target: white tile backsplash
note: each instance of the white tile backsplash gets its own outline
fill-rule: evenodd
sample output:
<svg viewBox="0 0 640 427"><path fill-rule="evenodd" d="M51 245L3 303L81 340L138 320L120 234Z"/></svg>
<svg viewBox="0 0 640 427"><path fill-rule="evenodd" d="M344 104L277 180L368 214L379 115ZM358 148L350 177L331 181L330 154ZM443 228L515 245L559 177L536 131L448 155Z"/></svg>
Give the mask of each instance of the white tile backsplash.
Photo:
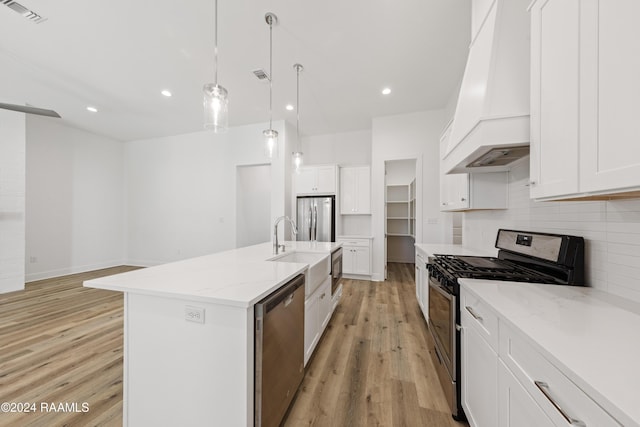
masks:
<svg viewBox="0 0 640 427"><path fill-rule="evenodd" d="M529 162L522 162L510 172L509 185L509 206L508 210L492 211L473 211L464 213L462 238L464 245L474 248L493 251L498 228L508 228L583 236L585 240L585 268L587 285L633 300L640 302L640 199L617 200L613 201L535 202L529 198Z"/></svg>

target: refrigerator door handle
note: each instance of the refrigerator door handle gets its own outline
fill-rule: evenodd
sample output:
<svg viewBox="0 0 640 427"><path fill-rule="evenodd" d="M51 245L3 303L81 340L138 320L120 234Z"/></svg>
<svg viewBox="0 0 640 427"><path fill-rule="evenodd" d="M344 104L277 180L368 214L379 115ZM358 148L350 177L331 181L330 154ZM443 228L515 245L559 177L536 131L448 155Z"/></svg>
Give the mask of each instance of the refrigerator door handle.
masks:
<svg viewBox="0 0 640 427"><path fill-rule="evenodd" d="M314 239L312 240L317 240L317 205L318 204L314 205Z"/></svg>
<svg viewBox="0 0 640 427"><path fill-rule="evenodd" d="M312 208L310 203L309 208L309 241L313 240L312 239L313 223L313 221Z"/></svg>

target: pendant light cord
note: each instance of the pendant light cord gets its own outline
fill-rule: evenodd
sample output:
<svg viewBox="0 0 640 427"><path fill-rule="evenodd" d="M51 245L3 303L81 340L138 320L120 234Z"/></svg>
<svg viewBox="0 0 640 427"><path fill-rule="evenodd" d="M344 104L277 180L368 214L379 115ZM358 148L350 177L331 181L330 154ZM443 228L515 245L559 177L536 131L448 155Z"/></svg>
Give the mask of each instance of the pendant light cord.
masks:
<svg viewBox="0 0 640 427"><path fill-rule="evenodd" d="M296 132L297 136L298 152L300 152L300 145L301 145L299 133L299 115L300 109L299 104L300 106L299 97L299 82L300 66L296 67L297 77L297 90L296 109L297 113L296 120Z"/></svg>
<svg viewBox="0 0 640 427"><path fill-rule="evenodd" d="M272 35L273 21L273 17L269 17L270 37L270 56L269 61L270 59L269 78L270 87L269 100L269 110L270 116L269 129L272 130L272 82L273 78L272 71Z"/></svg>
<svg viewBox="0 0 640 427"><path fill-rule="evenodd" d="M218 18L218 0L215 0L215 4L214 8L215 18L214 41L214 64L215 70L214 79L214 83L217 87L218 83Z"/></svg>

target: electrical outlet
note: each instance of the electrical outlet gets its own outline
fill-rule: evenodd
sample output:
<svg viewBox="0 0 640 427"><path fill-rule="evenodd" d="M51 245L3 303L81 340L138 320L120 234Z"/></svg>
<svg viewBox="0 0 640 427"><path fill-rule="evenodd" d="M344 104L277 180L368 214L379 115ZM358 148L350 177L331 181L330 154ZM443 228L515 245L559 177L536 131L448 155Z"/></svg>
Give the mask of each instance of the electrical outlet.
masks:
<svg viewBox="0 0 640 427"><path fill-rule="evenodd" d="M31 263L37 263L37 257L33 256L30 256L29 261Z"/></svg>
<svg viewBox="0 0 640 427"><path fill-rule="evenodd" d="M197 323L204 323L205 309L201 307L185 306L185 320Z"/></svg>
<svg viewBox="0 0 640 427"><path fill-rule="evenodd" d="M427 223L431 225L439 224L438 223L438 218L428 218Z"/></svg>

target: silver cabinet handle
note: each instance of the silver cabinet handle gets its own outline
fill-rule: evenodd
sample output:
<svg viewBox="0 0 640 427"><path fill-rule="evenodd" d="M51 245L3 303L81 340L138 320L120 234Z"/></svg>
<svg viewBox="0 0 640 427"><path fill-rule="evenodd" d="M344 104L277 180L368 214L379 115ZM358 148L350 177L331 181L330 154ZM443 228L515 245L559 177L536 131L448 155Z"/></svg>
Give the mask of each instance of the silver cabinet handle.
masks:
<svg viewBox="0 0 640 427"><path fill-rule="evenodd" d="M465 306L465 309L477 320L481 322L483 322L483 317L482 317L475 312L472 307L468 306Z"/></svg>
<svg viewBox="0 0 640 427"><path fill-rule="evenodd" d="M586 427L586 424L582 421L578 419L572 417L568 415L566 411L557 403L551 395L549 389L550 389L549 385L545 382L541 381L534 381L534 383L543 394L553 405L560 413L565 419L569 425L581 427Z"/></svg>
<svg viewBox="0 0 640 427"><path fill-rule="evenodd" d="M324 299L325 296L326 294L327 293L323 293L320 297L320 299Z"/></svg>
<svg viewBox="0 0 640 427"><path fill-rule="evenodd" d="M466 201L466 198L462 197L461 200L462 202Z"/></svg>
<svg viewBox="0 0 640 427"><path fill-rule="evenodd" d="M530 186L534 186L536 185L536 181L534 180L532 180L529 182Z"/></svg>

